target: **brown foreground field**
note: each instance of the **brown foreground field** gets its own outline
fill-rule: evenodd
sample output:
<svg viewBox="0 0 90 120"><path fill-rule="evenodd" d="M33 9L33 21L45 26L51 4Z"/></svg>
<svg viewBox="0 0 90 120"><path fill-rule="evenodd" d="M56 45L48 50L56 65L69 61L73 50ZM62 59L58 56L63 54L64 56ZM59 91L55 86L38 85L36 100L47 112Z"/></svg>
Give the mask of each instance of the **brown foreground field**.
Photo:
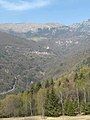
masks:
<svg viewBox="0 0 90 120"><path fill-rule="evenodd" d="M37 116L39 117L30 117L16 118L0 118L0 120L90 120L90 116L79 116L73 117L63 116L56 118L48 117L44 118Z"/></svg>

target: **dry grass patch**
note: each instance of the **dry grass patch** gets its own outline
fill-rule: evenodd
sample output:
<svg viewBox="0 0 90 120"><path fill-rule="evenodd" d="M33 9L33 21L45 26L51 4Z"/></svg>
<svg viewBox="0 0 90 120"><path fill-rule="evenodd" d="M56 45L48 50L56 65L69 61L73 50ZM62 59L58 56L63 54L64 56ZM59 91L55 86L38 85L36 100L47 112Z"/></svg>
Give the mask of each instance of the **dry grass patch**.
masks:
<svg viewBox="0 0 90 120"><path fill-rule="evenodd" d="M90 120L90 116L77 116L75 117L63 116L56 118L49 117L43 118L39 116L37 117L38 116L34 117L29 117L15 118L0 118L0 120Z"/></svg>

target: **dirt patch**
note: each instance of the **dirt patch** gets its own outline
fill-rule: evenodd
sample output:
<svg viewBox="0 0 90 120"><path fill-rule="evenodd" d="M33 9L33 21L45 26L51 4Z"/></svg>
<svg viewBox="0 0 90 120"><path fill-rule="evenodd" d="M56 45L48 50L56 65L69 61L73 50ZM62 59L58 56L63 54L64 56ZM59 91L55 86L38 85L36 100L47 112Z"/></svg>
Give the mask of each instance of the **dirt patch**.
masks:
<svg viewBox="0 0 90 120"><path fill-rule="evenodd" d="M35 116L37 117L30 117L16 118L0 118L0 120L90 120L90 116L77 116L75 117L63 116L57 118L47 117L43 118L39 116Z"/></svg>

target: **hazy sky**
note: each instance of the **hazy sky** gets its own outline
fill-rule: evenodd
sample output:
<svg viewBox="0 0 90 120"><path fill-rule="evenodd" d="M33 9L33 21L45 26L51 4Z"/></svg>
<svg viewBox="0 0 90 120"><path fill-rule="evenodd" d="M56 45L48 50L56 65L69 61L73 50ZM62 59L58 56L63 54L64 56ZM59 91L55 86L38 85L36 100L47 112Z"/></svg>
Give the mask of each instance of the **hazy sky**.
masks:
<svg viewBox="0 0 90 120"><path fill-rule="evenodd" d="M85 20L90 19L90 0L0 0L0 23L14 23L18 22L18 23L22 22L41 23L55 22L55 23L70 24L78 22Z"/></svg>

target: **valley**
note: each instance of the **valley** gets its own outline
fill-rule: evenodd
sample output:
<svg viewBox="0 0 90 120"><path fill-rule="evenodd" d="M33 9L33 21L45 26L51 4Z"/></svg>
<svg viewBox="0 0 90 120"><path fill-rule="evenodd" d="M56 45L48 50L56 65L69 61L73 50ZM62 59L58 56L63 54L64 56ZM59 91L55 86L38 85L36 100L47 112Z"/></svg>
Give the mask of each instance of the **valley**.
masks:
<svg viewBox="0 0 90 120"><path fill-rule="evenodd" d="M32 82L34 82L44 80L51 78L57 79L58 78L62 75L75 69L76 65L80 64L80 62L89 57L90 53L90 21L88 20L81 23L75 24L68 26L57 24L51 23L53 24L0 24L0 81L0 91L2 94L5 90L6 91L12 90L13 83L14 83L16 77L16 86L15 90L16 92L25 90L27 85L29 86ZM33 38L37 39L37 41L36 42Z"/></svg>
<svg viewBox="0 0 90 120"><path fill-rule="evenodd" d="M90 113L90 20L81 22L71 25L65 26L67 25L55 24L54 23L50 24L0 24L0 119L3 120L7 117L8 120L13 120L11 119L20 120L35 120L39 120L43 118L37 116L48 116L44 119L51 120L63 120L61 119L70 120L89 120L90 116L88 116ZM37 117L27 117L29 116L35 116ZM67 117L69 116L76 116L74 117ZM11 118L15 116L17 118ZM59 118L52 118L57 117Z"/></svg>

